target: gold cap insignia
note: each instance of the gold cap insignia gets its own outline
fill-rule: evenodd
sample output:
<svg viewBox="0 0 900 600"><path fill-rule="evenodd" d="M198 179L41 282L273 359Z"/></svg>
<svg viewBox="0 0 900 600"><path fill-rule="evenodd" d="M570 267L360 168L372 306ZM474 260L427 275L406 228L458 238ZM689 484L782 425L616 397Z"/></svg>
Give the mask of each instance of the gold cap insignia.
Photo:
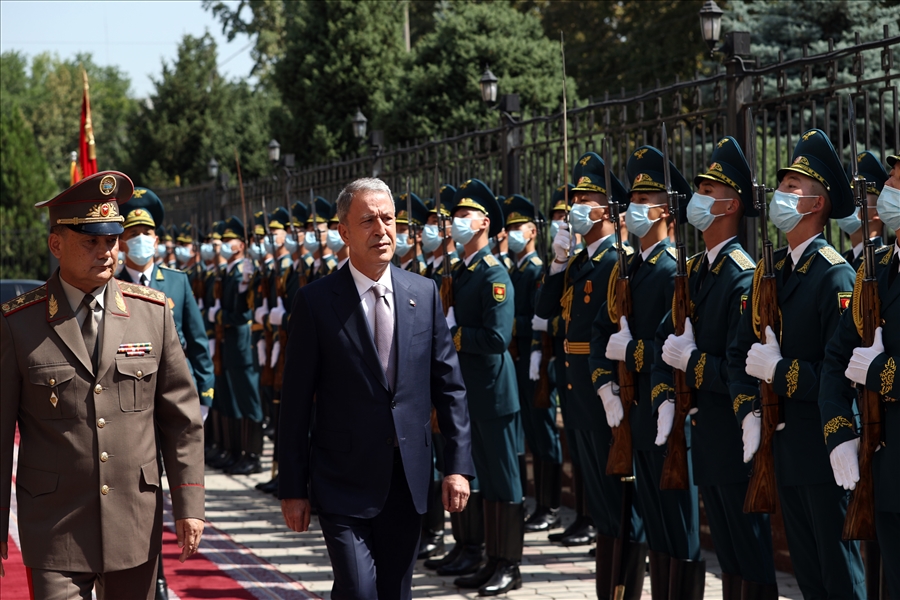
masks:
<svg viewBox="0 0 900 600"><path fill-rule="evenodd" d="M591 157L592 156L588 155L579 160L579 165L584 166L590 161Z"/></svg>
<svg viewBox="0 0 900 600"><path fill-rule="evenodd" d="M728 138L724 138L718 142L717 147L720 148L725 144L729 142L730 141Z"/></svg>
<svg viewBox="0 0 900 600"><path fill-rule="evenodd" d="M642 159L648 150L647 148L642 148L635 151L634 155L638 160Z"/></svg>
<svg viewBox="0 0 900 600"><path fill-rule="evenodd" d="M147 190L145 189L135 189L133 193L133 197L136 198L140 198L145 194Z"/></svg>
<svg viewBox="0 0 900 600"><path fill-rule="evenodd" d="M583 184L584 183L592 183L590 177L586 176L584 176L579 179L578 184L579 185Z"/></svg>
<svg viewBox="0 0 900 600"><path fill-rule="evenodd" d="M806 133L802 136L803 141L809 141L807 140L818 133L818 132L814 130L813 130Z"/></svg>
<svg viewBox="0 0 900 600"><path fill-rule="evenodd" d="M100 181L99 186L100 191L103 195L108 196L115 192L117 185L116 178L110 175L108 175L103 177Z"/></svg>

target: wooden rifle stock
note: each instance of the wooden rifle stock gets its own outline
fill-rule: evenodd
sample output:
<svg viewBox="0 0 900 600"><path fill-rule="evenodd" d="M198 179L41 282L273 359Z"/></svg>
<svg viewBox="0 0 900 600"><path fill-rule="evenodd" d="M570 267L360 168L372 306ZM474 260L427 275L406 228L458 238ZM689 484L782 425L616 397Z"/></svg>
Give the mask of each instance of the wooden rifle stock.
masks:
<svg viewBox="0 0 900 600"><path fill-rule="evenodd" d="M619 388L619 394L623 407L623 417L619 426L611 429L613 437L606 470L606 475L632 476L633 472L632 439L630 424L630 411L635 402L635 378L634 373L628 370L624 361L618 361L617 366ZM615 282L616 290L615 302L616 312L620 319L623 315L630 320L632 313L632 300L630 286L630 281L626 278L621 277Z"/></svg>
<svg viewBox="0 0 900 600"><path fill-rule="evenodd" d="M875 512L873 459L876 451L883 439L883 406L880 394L863 386L857 386L861 425L861 436L859 450L859 480L851 497L846 514L842 534L843 540L876 540L874 517ZM862 346L868 347L873 344L875 331L881 321L877 279L873 278L863 280L860 298L854 298L854 302L861 302L863 331Z"/></svg>
<svg viewBox="0 0 900 600"><path fill-rule="evenodd" d="M265 364L261 365L260 384L267 386L272 386L274 382L274 369L270 366L271 358L271 354L274 342L274 335L270 325L263 325L265 345L266 350L265 355ZM260 267L260 277L257 292L262 299L267 299L270 286L270 275L264 271L264 266L261 262Z"/></svg>
<svg viewBox="0 0 900 600"><path fill-rule="evenodd" d="M685 490L689 488L688 454L685 430L685 420L693 406L693 393L687 384L684 371L673 369L673 375L675 391L675 410L672 428L668 438L667 451L662 470L660 482L660 490ZM675 324L675 335L684 334L685 321L688 316L689 298L689 280L687 274L676 275L673 308L673 317Z"/></svg>
<svg viewBox="0 0 900 600"><path fill-rule="evenodd" d="M771 383L760 381L761 432L760 445L754 457L752 471L743 509L747 513L775 513L777 504L777 493L773 446L774 433L781 420L781 402ZM765 332L767 327L771 327L774 332L780 331L778 319L777 286L774 274L766 274L759 280L759 329L761 341L765 341Z"/></svg>
<svg viewBox="0 0 900 600"><path fill-rule="evenodd" d="M543 409L548 409L552 407L551 396L551 388L549 380L548 366L553 353L553 348L552 339L549 333L545 331L541 333L541 359L539 369L539 379L535 383L534 404L534 408Z"/></svg>

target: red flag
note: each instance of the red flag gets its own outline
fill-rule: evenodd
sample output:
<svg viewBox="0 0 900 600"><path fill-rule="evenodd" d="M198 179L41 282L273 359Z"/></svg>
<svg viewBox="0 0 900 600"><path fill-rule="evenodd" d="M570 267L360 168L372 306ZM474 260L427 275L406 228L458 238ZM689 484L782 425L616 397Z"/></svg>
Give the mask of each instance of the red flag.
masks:
<svg viewBox="0 0 900 600"><path fill-rule="evenodd" d="M80 127L80 141L79 139L81 170L80 177L87 177L98 172L97 165L95 147L95 142L93 132L90 106L89 87L87 75L83 68L83 100Z"/></svg>

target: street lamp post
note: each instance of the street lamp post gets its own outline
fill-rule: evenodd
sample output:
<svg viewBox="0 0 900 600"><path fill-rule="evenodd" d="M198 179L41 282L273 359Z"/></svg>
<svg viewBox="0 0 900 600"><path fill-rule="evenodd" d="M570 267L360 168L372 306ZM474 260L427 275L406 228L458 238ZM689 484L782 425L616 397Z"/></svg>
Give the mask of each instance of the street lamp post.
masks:
<svg viewBox="0 0 900 600"><path fill-rule="evenodd" d="M383 130L374 130L366 137L368 120L358 107L357 111L351 121L353 135L360 145L368 145L372 156L372 177L376 177L380 174L382 167L382 160L381 155L384 143Z"/></svg>
<svg viewBox="0 0 900 600"><path fill-rule="evenodd" d="M499 80L491 71L489 67L485 69L479 82L482 100L490 110L498 109L500 113L501 139L501 149L504 159L502 163L502 184L500 193L508 197L521 191L521 181L518 157L518 150L521 145L521 131L517 126L517 119L511 114L520 112L520 101L518 93L501 95L497 103Z"/></svg>

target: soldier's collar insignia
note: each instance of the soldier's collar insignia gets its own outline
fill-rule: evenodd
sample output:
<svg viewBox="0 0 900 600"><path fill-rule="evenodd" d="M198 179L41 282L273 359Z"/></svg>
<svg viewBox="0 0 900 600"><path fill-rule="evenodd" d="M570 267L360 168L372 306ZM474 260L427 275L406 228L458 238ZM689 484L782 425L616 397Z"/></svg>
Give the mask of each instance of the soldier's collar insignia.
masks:
<svg viewBox="0 0 900 600"><path fill-rule="evenodd" d="M118 289L115 294L115 303L118 309L123 313L127 313L127 308L125 304L124 299Z"/></svg>
<svg viewBox="0 0 900 600"><path fill-rule="evenodd" d="M58 302L53 294L51 294L49 300L48 309L48 313L50 318L54 318L59 310Z"/></svg>

